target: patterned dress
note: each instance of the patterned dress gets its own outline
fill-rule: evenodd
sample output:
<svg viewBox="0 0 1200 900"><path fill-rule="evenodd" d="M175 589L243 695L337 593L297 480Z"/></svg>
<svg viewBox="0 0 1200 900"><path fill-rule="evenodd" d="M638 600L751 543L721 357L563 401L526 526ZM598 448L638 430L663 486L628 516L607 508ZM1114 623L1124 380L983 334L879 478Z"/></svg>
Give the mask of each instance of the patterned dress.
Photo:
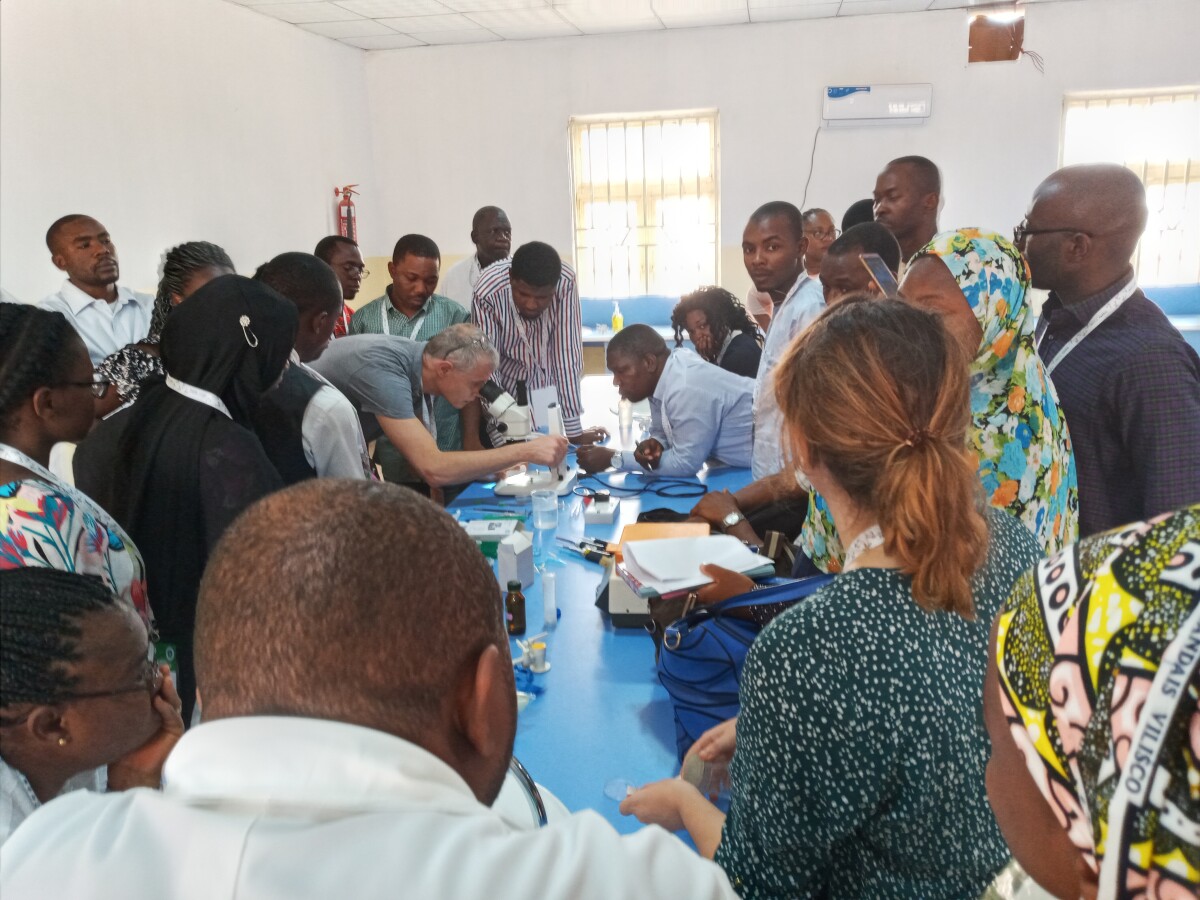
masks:
<svg viewBox="0 0 1200 900"><path fill-rule="evenodd" d="M80 507L67 494L40 480L27 479L0 484L0 570L28 567L44 567L100 577L117 595L130 602L147 623L152 619L147 599L145 565L137 548L124 542L118 534L100 525L91 513Z"/></svg>
<svg viewBox="0 0 1200 900"><path fill-rule="evenodd" d="M1042 562L1020 581L1000 615L996 651L1002 705L1013 736L1039 788L1073 844L1096 869L1103 868L1100 897L1195 897L1200 889L1200 675L1178 676L1172 694L1181 698L1173 716L1165 713L1148 723L1146 734L1164 736L1158 758L1140 748L1133 774L1152 788L1140 804L1131 805L1122 830L1110 815L1113 796L1128 766L1138 730L1156 675L1180 671L1163 663L1164 654L1200 609L1200 503L1179 512L1091 537ZM1180 663L1195 658L1200 642L1183 634Z"/></svg>
<svg viewBox="0 0 1200 900"><path fill-rule="evenodd" d="M150 352L137 344L130 344L109 355L96 368L96 373L99 378L109 382L117 392L122 403L130 404L136 401L140 393L142 384L153 377L162 378L165 374L161 358L155 353ZM158 344L148 339L141 344Z"/></svg>
<svg viewBox="0 0 1200 900"><path fill-rule="evenodd" d="M1068 429L1053 386L1038 355L1034 336L1035 320L1027 302L1029 268L1018 250L1005 238L972 228L939 234L914 257L933 256L942 260L955 278L983 331L980 348L970 367L972 428L968 431L969 443L979 460L979 475L989 504L1005 510L1025 523L1047 553L1056 553L1078 537L1078 490L1076 466ZM798 544L821 571L839 572L844 554L823 498L811 492L808 513Z"/></svg>
<svg viewBox="0 0 1200 900"><path fill-rule="evenodd" d="M872 568L850 571L778 618L752 643L742 677L736 751L731 766L733 797L716 857L743 898L978 898L1010 857L986 799L984 776L989 750L980 704L991 621L1021 573L1041 556L1034 537L1010 515L992 512L989 558L974 578L975 621L947 612L924 612L913 599L910 578L893 570Z"/></svg>

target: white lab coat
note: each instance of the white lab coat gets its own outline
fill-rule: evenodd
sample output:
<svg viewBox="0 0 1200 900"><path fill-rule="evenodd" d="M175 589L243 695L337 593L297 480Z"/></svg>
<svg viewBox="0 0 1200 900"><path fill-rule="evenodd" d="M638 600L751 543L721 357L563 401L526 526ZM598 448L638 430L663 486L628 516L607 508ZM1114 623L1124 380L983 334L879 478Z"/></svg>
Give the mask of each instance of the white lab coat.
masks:
<svg viewBox="0 0 1200 900"><path fill-rule="evenodd" d="M541 898L736 898L722 870L656 826L622 837L595 812L586 811L539 830L519 831L477 800L456 771L420 747L378 731L334 722L297 718L255 717L219 720L194 727L181 740L166 763L163 792L140 789L102 796L79 790L50 802L30 816L5 844L0 860L0 895L6 900L68 896L76 900L216 900L220 898L433 898L491 900Z"/></svg>

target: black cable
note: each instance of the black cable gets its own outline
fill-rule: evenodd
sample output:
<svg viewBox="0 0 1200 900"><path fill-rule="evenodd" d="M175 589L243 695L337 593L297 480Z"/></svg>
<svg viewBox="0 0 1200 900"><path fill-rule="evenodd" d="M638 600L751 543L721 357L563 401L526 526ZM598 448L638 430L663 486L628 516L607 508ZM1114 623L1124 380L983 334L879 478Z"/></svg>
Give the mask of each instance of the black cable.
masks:
<svg viewBox="0 0 1200 900"><path fill-rule="evenodd" d="M807 194L814 170L815 152L819 135L823 129L823 126L818 126L815 132L810 157L810 165L808 174L803 193L803 198L799 208L803 211L806 207Z"/></svg>
<svg viewBox="0 0 1200 900"><path fill-rule="evenodd" d="M639 487L628 487L614 485L596 474L581 475L580 481L590 479L596 481L602 489L619 498L649 495L670 499L684 499L703 496L708 492L707 486L693 479L662 477L655 476L653 482ZM573 493L585 497L597 491L581 484L573 489Z"/></svg>

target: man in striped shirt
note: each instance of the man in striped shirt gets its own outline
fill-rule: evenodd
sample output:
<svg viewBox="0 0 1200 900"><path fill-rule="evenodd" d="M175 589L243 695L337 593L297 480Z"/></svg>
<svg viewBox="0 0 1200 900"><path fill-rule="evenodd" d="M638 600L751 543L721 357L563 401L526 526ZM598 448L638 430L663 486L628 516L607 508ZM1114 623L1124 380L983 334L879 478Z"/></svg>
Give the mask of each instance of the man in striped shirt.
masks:
<svg viewBox="0 0 1200 900"><path fill-rule="evenodd" d="M548 243L532 242L522 245L510 259L501 259L484 270L474 291L471 317L500 353L500 361L493 377L507 392L515 394L517 382L523 380L530 391L540 388L556 388L567 437L574 444L590 444L604 439L608 433L598 428L583 430L580 422L582 359L581 313L575 274ZM470 425L471 413L464 413L464 447L471 449L479 431ZM488 429L494 445L502 443L498 433Z"/></svg>

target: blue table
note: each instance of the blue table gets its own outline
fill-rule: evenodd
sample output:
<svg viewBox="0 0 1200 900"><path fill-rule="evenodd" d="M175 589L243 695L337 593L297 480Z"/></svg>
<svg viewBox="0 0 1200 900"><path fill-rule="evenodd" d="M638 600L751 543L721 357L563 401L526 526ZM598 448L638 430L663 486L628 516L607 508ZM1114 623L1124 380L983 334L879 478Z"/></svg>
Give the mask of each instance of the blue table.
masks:
<svg viewBox="0 0 1200 900"><path fill-rule="evenodd" d="M636 820L619 815L617 803L603 794L609 780L620 777L636 785L673 775L678 771L673 717L669 698L656 677L653 640L641 629L616 629L593 604L603 569L566 551L559 550L560 565L552 564L561 619L546 639L550 671L533 679L543 690L518 717L515 753L534 778L553 792L571 811L590 808L600 811L620 832L632 832L641 826ZM560 505L558 536L565 537L584 535L613 541L643 508L667 507L687 512L698 498L674 499L647 494L634 498L622 498L615 524L584 526L579 496L567 496ZM473 485L449 506L463 520L487 516L475 504L492 496L492 485ZM697 481L714 490L739 488L751 479L747 469L722 468L703 473ZM527 637L542 631L543 605L540 576L527 591ZM628 487L653 486L657 479L631 475L607 475L605 480ZM597 487L595 480L584 478L581 485ZM513 657L521 653L513 640ZM506 505L513 498L495 498Z"/></svg>

